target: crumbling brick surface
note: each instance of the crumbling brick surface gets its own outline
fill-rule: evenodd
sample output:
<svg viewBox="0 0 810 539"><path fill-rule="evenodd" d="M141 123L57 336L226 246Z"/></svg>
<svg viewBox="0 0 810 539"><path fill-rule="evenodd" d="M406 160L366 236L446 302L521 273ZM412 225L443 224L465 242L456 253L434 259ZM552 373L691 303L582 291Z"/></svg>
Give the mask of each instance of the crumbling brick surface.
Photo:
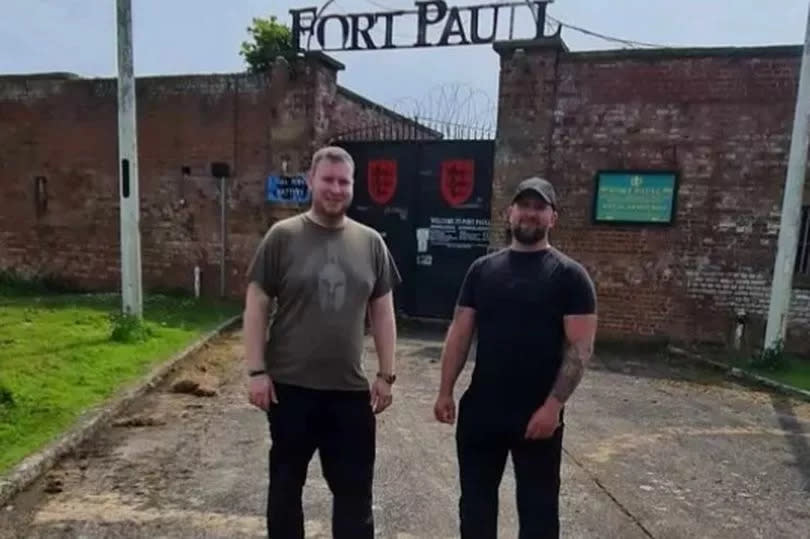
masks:
<svg viewBox="0 0 810 539"><path fill-rule="evenodd" d="M227 180L227 291L231 295L242 294L245 268L259 240L271 222L298 209L269 206L264 200L266 176L280 169L282 157L289 160L294 171L308 164L312 145L313 89L306 71L292 84L283 102L274 107L269 101L269 80L262 75L245 74L144 78L137 80L137 106L142 262L145 288L192 290L195 265L202 269L203 293L213 295L219 292L220 230L220 196L218 180L210 176L210 163L221 160L230 164L232 177ZM3 202L0 214L0 267L28 275L50 275L87 289L116 290L120 281L117 92L114 79L0 79L0 198ZM47 208L38 207L35 191L37 176L46 177Z"/></svg>

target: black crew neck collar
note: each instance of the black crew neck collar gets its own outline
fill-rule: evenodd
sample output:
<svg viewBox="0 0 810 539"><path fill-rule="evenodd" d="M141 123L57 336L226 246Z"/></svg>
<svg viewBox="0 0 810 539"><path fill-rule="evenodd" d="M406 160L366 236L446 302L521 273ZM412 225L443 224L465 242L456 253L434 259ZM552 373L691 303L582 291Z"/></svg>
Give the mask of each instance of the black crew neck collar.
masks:
<svg viewBox="0 0 810 539"><path fill-rule="evenodd" d="M533 257L544 256L552 251L553 247L549 246L545 248L538 250L524 251L518 250L511 248L509 250L510 255L517 257L527 257L525 258Z"/></svg>

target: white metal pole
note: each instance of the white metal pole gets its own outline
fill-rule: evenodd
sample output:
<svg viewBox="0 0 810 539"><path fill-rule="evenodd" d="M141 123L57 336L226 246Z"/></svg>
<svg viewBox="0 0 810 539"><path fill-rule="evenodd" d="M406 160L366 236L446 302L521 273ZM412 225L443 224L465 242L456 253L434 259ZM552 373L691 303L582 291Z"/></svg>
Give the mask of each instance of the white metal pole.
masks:
<svg viewBox="0 0 810 539"><path fill-rule="evenodd" d="M133 72L132 23L131 8L131 0L117 0L118 95L118 116L120 217L122 309L124 313L142 317L141 253L139 223L139 196L135 84Z"/></svg>
<svg viewBox="0 0 810 539"><path fill-rule="evenodd" d="M810 117L810 8L809 6L804 45L799 78L798 93L796 105L782 209L779 232L777 254L775 263L764 347L767 350L773 350L785 337L791 300L793 275L798 243L798 233L800 225L804 182L808 148L808 128Z"/></svg>

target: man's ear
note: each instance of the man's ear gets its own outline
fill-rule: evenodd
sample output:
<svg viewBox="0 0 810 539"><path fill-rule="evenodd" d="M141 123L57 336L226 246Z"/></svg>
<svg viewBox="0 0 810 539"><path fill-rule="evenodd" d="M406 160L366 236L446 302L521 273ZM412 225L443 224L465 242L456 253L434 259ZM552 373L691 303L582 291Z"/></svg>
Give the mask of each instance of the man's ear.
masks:
<svg viewBox="0 0 810 539"><path fill-rule="evenodd" d="M514 204L511 204L507 205L504 211L504 216L507 222L508 223L511 219L512 211L513 213Z"/></svg>

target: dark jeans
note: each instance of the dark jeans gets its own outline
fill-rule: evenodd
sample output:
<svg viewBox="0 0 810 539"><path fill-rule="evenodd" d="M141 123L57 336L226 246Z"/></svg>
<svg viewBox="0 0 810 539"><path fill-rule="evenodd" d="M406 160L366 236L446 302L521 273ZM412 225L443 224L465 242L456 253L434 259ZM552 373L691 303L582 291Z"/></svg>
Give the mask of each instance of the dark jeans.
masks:
<svg viewBox="0 0 810 539"><path fill-rule="evenodd" d="M507 456L511 452L516 483L516 492L520 539L547 539L559 537L559 497L563 428L562 424L550 439L536 441L523 439L530 412L511 414L507 411L493 410L493 401L485 402L465 396L460 403L456 437L462 495L459 502L461 539L496 539L499 502L498 496Z"/></svg>
<svg viewBox="0 0 810 539"><path fill-rule="evenodd" d="M332 518L333 537L337 539L371 539L375 533L372 511L372 489L375 453L376 420L371 408L369 392L320 391L280 384L275 384L279 404L272 404L268 414L272 444L270 454L267 515L268 535L273 539L302 539L304 535L304 523L302 506L302 492L311 458L318 448L324 477L333 495Z"/></svg>

